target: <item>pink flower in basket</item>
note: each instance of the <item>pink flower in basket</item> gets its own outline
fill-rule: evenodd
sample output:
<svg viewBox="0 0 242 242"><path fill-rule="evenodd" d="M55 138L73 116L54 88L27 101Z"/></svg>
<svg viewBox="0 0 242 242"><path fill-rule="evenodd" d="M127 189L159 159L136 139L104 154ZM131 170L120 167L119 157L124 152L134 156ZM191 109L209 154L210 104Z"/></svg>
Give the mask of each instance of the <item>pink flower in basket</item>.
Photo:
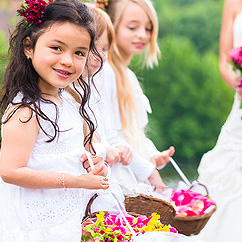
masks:
<svg viewBox="0 0 242 242"><path fill-rule="evenodd" d="M105 217L103 212L101 212L95 216L97 216L97 222L89 221L84 223L83 229L82 240L83 242L95 241L112 242L110 241L126 242L131 241L132 234L129 228L121 215L111 214L108 213ZM136 234L142 234L146 232L159 231L165 231L174 233L178 233L176 229L168 225L164 225L159 221L160 215L154 214L148 218L145 216L134 217L128 214L125 215L125 217Z"/></svg>
<svg viewBox="0 0 242 242"><path fill-rule="evenodd" d="M176 212L177 216L195 216L204 214L209 207L216 204L214 202L211 198L208 197L193 191L189 190L177 190L175 189L172 191L171 202L174 206L176 208Z"/></svg>

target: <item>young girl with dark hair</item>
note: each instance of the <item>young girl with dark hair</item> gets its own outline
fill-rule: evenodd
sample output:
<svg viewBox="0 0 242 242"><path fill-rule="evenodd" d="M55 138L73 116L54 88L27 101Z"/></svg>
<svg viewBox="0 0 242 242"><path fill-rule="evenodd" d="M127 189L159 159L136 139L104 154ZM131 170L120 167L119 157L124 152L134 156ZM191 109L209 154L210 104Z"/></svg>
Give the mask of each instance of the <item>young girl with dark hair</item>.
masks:
<svg viewBox="0 0 242 242"><path fill-rule="evenodd" d="M16 27L10 39L10 61L5 73L0 108L3 115L1 128L2 140L0 158L0 174L2 179L0 183L0 242L55 242L80 242L81 236L81 222L84 210L91 195L86 189L107 189L109 185L106 176L107 170L101 157L93 157L95 168L88 173L82 165L82 156L85 152L84 145L94 152L91 142L94 130L94 126L85 109L86 104L89 98L89 82L83 81L82 74L87 59L90 52L98 56L95 46L96 31L92 15L87 7L78 0L57 0L51 3L40 0L35 1L25 0L25 5L19 10L19 14L24 17ZM64 89L76 79L84 89L80 97L81 102L79 106ZM83 126L84 120L87 124L89 132L84 136Z"/></svg>

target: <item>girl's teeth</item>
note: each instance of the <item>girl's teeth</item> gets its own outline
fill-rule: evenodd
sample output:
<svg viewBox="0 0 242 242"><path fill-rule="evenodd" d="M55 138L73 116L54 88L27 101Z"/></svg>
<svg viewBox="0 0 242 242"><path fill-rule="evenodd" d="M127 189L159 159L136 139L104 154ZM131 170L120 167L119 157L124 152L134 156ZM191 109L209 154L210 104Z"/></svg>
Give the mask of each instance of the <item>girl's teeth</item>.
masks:
<svg viewBox="0 0 242 242"><path fill-rule="evenodd" d="M58 70L59 73L67 75L70 73L66 72L65 72Z"/></svg>

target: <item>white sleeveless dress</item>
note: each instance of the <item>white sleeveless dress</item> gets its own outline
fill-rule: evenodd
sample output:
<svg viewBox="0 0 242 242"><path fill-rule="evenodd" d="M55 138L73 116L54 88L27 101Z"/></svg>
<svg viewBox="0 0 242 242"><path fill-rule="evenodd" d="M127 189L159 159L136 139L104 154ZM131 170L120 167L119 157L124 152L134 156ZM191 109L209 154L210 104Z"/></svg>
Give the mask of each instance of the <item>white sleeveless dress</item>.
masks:
<svg viewBox="0 0 242 242"><path fill-rule="evenodd" d="M67 189L67 192L62 189L29 189L5 183L0 179L0 242L80 242L81 238L81 221L83 216L83 212L91 195L91 190L79 189ZM86 172L79 160L84 152L83 139L83 122L82 118L78 112L78 107L69 95L65 91L61 93L63 103L58 105L59 115L58 125L61 131L58 138L49 143L45 142L49 138L40 130L30 158L26 167L39 171L65 172L75 175L80 175ZM53 105L41 103L41 107L47 116L54 120L56 111ZM52 133L53 129L49 123L40 119L42 126L46 132ZM21 100L21 94L14 99L17 101Z"/></svg>
<svg viewBox="0 0 242 242"><path fill-rule="evenodd" d="M211 197L217 202L217 210L213 215L199 236L201 238L206 242L226 242L230 241L237 242L242 242L241 234L242 222L241 223L242 213L242 132L242 110L240 107L240 101L235 94L234 104L226 122L225 123L222 128L216 144L214 148L203 156L198 170L199 174L199 180L207 184L211 189ZM242 12L237 15L237 16L234 22L233 31L234 46L242 45Z"/></svg>

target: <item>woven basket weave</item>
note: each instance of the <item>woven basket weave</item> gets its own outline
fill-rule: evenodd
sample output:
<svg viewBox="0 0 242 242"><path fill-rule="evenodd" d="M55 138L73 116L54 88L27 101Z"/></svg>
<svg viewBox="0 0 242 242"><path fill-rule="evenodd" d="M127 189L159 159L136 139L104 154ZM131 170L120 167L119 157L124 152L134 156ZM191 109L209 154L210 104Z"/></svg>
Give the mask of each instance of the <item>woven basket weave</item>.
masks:
<svg viewBox="0 0 242 242"><path fill-rule="evenodd" d="M127 211L127 212L132 213L144 215L147 217L150 217L152 213L156 213L160 215L160 221L164 224L171 224L171 223L174 218L176 214L176 212L173 206L169 203L163 200L145 195L141 194L135 197L130 197L126 196L125 199L125 207Z"/></svg>
<svg viewBox="0 0 242 242"><path fill-rule="evenodd" d="M177 229L179 233L189 236L192 235L196 235L200 233L200 232L204 227L212 215L216 210L216 204L215 204L213 209L208 213L202 214L204 215L190 216L185 216L183 217L179 216L175 216L173 220L171 221L171 225ZM206 186L200 183L196 183L199 185L200 185L204 187L207 193L207 195L205 196L209 197L208 194L208 190ZM190 190L195 186L193 185L188 189Z"/></svg>

